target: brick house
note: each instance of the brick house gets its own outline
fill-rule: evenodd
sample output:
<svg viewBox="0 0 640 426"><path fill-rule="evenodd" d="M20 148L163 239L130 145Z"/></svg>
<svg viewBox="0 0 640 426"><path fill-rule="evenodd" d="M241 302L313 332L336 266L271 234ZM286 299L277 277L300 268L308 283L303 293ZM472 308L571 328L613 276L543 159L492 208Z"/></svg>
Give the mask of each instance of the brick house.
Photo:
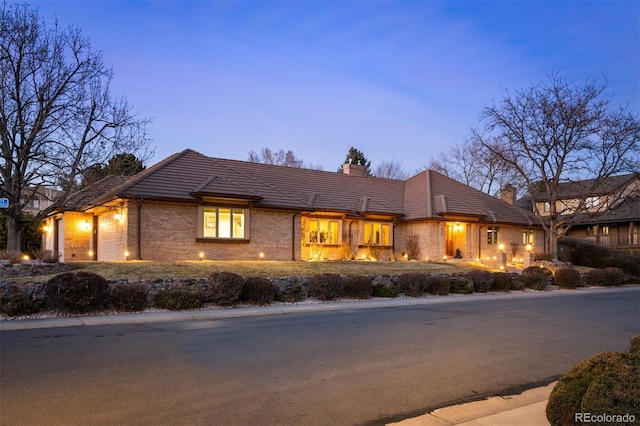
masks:
<svg viewBox="0 0 640 426"><path fill-rule="evenodd" d="M501 250L514 257L522 257L527 246L543 247L543 232L532 213L430 170L424 171L404 181L367 177L363 166L345 164L341 173L269 165L208 157L191 149L173 155L133 177L127 178L110 176L73 195L63 208L55 210L46 220L45 247L60 254L62 261L113 260L194 260L199 258L225 260L279 260L398 259L441 260L444 256L468 259L486 258Z"/></svg>

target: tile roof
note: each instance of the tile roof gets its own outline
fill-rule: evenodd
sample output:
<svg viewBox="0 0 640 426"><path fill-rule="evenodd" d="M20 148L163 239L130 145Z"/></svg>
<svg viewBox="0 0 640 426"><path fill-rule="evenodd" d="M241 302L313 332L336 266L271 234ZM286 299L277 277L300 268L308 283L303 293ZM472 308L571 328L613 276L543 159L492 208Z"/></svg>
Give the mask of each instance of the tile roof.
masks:
<svg viewBox="0 0 640 426"><path fill-rule="evenodd" d="M254 206L298 210L310 212L334 211L349 214L381 214L402 217L406 219L442 219L446 216L467 216L486 222L497 222L527 225L537 224L536 217L531 213L430 170L425 171L405 181L368 177L359 177L340 173L287 167L209 157L192 150L188 149L171 156L123 182L114 181L111 190L103 189L95 192L94 204L116 198L134 198L200 203L203 197L232 197L251 201Z"/></svg>
<svg viewBox="0 0 640 426"><path fill-rule="evenodd" d="M611 176L603 180L591 179L559 183L557 193L559 199L564 199L581 198L587 196L591 196L606 195L622 189L634 180L640 180L640 171L628 174ZM546 192L542 192L535 197L535 201L546 201L550 198Z"/></svg>

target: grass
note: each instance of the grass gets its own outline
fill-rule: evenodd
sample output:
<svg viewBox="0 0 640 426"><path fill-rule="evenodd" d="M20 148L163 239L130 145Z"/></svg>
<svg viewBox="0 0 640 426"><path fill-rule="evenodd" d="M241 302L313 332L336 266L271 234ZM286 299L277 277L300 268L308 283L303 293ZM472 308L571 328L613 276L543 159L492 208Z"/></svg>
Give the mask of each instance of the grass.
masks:
<svg viewBox="0 0 640 426"><path fill-rule="evenodd" d="M409 262L403 261L391 262L341 261L319 262L287 261L216 261L205 260L197 261L156 262L152 261L106 262L74 262L75 270L82 270L97 273L110 280L119 279L129 279L133 280L146 279L189 278L205 278L213 272L233 272L244 277L263 277L308 276L324 273L336 273L344 275L374 275L397 274L408 272L443 273L464 272L472 269L471 265L461 262Z"/></svg>

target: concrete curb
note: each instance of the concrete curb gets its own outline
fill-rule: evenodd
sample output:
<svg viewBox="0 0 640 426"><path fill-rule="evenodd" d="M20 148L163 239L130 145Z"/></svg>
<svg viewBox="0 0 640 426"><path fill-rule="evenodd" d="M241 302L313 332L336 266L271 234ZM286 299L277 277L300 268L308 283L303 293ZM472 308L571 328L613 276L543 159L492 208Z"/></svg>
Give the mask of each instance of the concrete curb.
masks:
<svg viewBox="0 0 640 426"><path fill-rule="evenodd" d="M594 287L571 290L533 291L498 293L475 293L468 295L433 296L420 298L402 298L355 301L322 302L309 304L273 305L262 307L251 307L220 309L205 309L189 311L138 313L38 319L0 320L0 332L32 329L87 326L108 325L140 324L202 320L210 320L256 316L289 314L313 312L322 312L412 306L432 305L489 300L513 300L525 298L563 297L568 295L602 293L613 293L630 289L640 291L640 285L612 288Z"/></svg>
<svg viewBox="0 0 640 426"><path fill-rule="evenodd" d="M448 426L454 425L463 426L484 426L507 425L532 426L549 425L546 416L546 405L550 394L557 382L553 382L546 386L527 390L517 395L492 397L485 400L472 402L439 409L424 415L394 423L390 423L389 426Z"/></svg>

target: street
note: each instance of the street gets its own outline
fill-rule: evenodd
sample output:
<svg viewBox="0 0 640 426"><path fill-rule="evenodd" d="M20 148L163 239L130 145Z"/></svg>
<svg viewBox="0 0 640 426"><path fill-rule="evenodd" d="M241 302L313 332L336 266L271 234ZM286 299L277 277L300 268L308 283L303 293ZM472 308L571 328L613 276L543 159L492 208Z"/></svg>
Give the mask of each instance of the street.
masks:
<svg viewBox="0 0 640 426"><path fill-rule="evenodd" d="M486 300L480 295L472 301L452 302L449 295L446 303L390 308L365 309L139 325L95 326L0 332L0 425L212 425L343 425L378 424L415 415L425 410L457 402L549 382L561 376L578 361L603 351L627 351L631 337L640 332L640 287L630 287L612 290L559 292L557 296Z"/></svg>

